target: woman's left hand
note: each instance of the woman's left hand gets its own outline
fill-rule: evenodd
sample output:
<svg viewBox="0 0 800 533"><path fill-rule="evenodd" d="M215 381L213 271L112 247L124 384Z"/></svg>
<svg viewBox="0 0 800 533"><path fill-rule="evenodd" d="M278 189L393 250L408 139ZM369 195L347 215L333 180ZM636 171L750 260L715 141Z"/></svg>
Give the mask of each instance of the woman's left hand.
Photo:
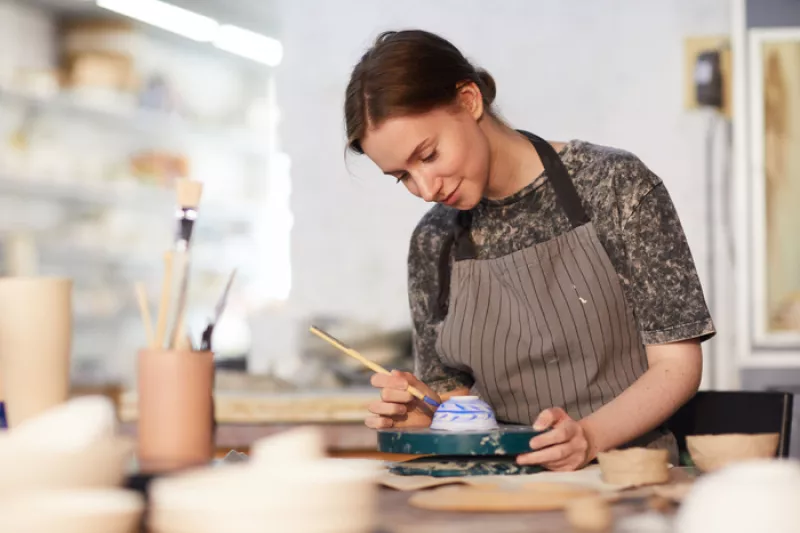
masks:
<svg viewBox="0 0 800 533"><path fill-rule="evenodd" d="M530 441L530 447L535 451L518 456L517 463L523 465L539 465L549 470L558 471L567 471L576 470L584 466L594 458L590 441L585 429L562 409L556 407L542 411L533 425L535 430L542 430L550 428L550 430L535 437Z"/></svg>

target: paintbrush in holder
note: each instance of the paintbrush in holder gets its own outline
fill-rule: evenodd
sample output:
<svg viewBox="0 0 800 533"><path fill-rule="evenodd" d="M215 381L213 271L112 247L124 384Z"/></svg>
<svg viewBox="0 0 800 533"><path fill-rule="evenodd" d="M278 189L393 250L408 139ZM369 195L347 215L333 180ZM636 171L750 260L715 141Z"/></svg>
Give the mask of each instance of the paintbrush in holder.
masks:
<svg viewBox="0 0 800 533"><path fill-rule="evenodd" d="M177 180L177 192L179 208L177 215L178 230L176 235L175 250L179 261L178 274L178 294L174 320L169 344L170 348L175 348L178 340L184 336L184 317L188 293L190 262L190 244L203 188L201 182L185 179Z"/></svg>
<svg viewBox="0 0 800 533"><path fill-rule="evenodd" d="M167 347L175 349L179 341L186 335L184 320L189 281L191 243L203 187L201 182L187 179L176 180L177 203L176 218L177 226L173 248L164 253L164 278L162 282L154 341L147 343L152 347ZM174 313L169 336L167 333L173 296L173 279L179 290L175 299Z"/></svg>
<svg viewBox="0 0 800 533"><path fill-rule="evenodd" d="M214 456L214 413L213 409L214 359L211 350L195 350L185 328L185 310L188 293L191 240L203 186L198 182L184 179L177 182L178 209L177 214L177 229L173 249L165 253L165 275L162 286L154 338L148 339L147 348L139 351L137 368L138 416L138 451L140 466L143 471L160 472L188 468L208 463ZM137 286L137 296L145 332L150 336L151 327L146 294L142 287ZM178 288L175 306L171 310L173 277ZM172 317L170 335L166 337L167 325Z"/></svg>
<svg viewBox="0 0 800 533"><path fill-rule="evenodd" d="M220 298L215 307L215 313L213 318L209 322L202 334L201 343L201 349L206 350L211 350L213 331L216 325L219 321L226 305L228 296L236 273L236 269L234 269L231 274Z"/></svg>

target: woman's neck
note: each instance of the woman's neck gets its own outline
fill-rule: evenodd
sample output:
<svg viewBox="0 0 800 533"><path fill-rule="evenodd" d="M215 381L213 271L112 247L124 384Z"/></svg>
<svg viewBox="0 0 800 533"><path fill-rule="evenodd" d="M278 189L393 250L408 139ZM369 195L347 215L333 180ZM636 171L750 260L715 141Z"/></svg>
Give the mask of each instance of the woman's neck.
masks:
<svg viewBox="0 0 800 533"><path fill-rule="evenodd" d="M544 170L543 165L534 147L526 137L496 120L491 119L484 122L482 126L489 142L490 155L489 176L483 196L489 199L496 200L504 198L514 194L532 182Z"/></svg>

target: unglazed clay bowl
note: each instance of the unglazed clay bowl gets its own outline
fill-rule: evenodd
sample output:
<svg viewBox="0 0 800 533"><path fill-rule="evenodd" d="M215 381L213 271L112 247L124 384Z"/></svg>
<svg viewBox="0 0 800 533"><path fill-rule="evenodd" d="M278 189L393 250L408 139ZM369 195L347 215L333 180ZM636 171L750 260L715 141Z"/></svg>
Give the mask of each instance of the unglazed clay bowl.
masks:
<svg viewBox="0 0 800 533"><path fill-rule="evenodd" d="M250 463L206 468L155 481L151 489L149 528L155 533L216 533L222 531L240 533L260 533L266 531L290 531L294 533L368 533L376 528L378 479L383 470L371 461L325 458L267 468Z"/></svg>
<svg viewBox="0 0 800 533"><path fill-rule="evenodd" d="M26 446L46 447L54 452L75 452L86 448L98 441L114 438L117 430L117 421L113 401L101 395L94 395L74 398L62 404L53 407L35 417L23 421L9 432L14 441Z"/></svg>
<svg viewBox="0 0 800 533"><path fill-rule="evenodd" d="M780 435L776 433L765 433L761 434L731 434L686 436L687 448L694 464L698 469L704 472L710 472L718 470L732 464L751 459L769 459L775 456L779 443Z"/></svg>
<svg viewBox="0 0 800 533"><path fill-rule="evenodd" d="M675 518L674 533L700 533L715 532L738 533L795 533L800 531L800 465L797 460L773 459L754 459L732 464L725 468L698 477L679 509Z"/></svg>
<svg viewBox="0 0 800 533"><path fill-rule="evenodd" d="M669 452L663 449L634 448L620 449L599 453L598 458L603 480L610 484L631 487L666 483L669 479L669 466L668 462Z"/></svg>
<svg viewBox="0 0 800 533"><path fill-rule="evenodd" d="M458 432L459 431L484 431L499 428L493 411L489 404L482 400L477 396L455 396L442 403L435 413L430 428L434 430Z"/></svg>
<svg viewBox="0 0 800 533"><path fill-rule="evenodd" d="M13 495L23 492L48 489L107 488L121 486L129 467L135 447L132 439L127 437L103 438L80 449L61 449L52 447L46 442L22 442L14 440L12 431L10 435L3 435L0 440L0 496Z"/></svg>
<svg viewBox="0 0 800 533"><path fill-rule="evenodd" d="M30 533L131 533L137 530L145 506L143 497L135 491L112 489L47 490L32 492L16 496L9 496L0 503L0 531L16 531Z"/></svg>

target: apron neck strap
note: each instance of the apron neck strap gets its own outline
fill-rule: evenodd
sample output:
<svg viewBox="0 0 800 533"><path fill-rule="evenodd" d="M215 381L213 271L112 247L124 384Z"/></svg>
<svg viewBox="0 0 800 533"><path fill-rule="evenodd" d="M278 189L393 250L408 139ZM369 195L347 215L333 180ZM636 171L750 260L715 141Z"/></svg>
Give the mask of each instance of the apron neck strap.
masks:
<svg viewBox="0 0 800 533"><path fill-rule="evenodd" d="M543 164L546 173L553 188L560 205L568 217L573 228L581 226L589 222L589 218L565 166L555 149L545 140L527 131L517 130L530 140L537 152Z"/></svg>
<svg viewBox="0 0 800 533"><path fill-rule="evenodd" d="M530 140L542 161L547 176L552 185L559 204L568 217L573 229L586 224L590 220L566 168L555 150L547 141L527 131L517 130ZM445 243L439 259L439 289L432 304L434 318L441 319L446 315L448 306L451 271L450 258L454 248L453 260L457 261L476 258L475 246L470 237L472 215L471 211L460 211L454 218L452 231Z"/></svg>

